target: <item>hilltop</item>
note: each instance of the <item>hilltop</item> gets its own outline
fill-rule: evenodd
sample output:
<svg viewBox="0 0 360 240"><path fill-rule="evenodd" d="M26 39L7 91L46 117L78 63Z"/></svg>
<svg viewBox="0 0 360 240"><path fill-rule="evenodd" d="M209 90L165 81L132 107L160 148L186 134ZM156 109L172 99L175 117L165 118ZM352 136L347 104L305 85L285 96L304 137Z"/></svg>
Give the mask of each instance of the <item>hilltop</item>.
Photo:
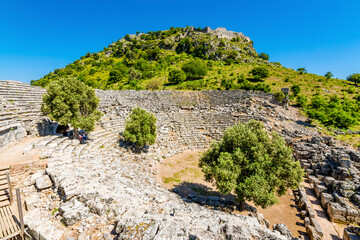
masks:
<svg viewBox="0 0 360 240"><path fill-rule="evenodd" d="M345 129L358 130L359 108L357 101L358 89L352 82L332 78L309 73L303 67L296 70L284 67L279 62L270 62L267 54L257 52L251 39L243 34L220 28L213 30L208 27L202 29L193 27L177 28L172 27L168 30L143 33L138 32L132 35L127 35L96 53L89 53L63 68L57 69L38 80L32 82L30 84L45 87L51 81L65 77L76 77L88 85L98 89L107 89L120 90L131 89L140 90L144 89L155 90L230 90L235 89L250 90L277 93L284 87L291 88L290 100L291 104L301 107L310 118L316 119L315 123L324 126ZM264 69L269 73L261 78L250 72L257 67ZM331 128L329 134L334 132Z"/></svg>

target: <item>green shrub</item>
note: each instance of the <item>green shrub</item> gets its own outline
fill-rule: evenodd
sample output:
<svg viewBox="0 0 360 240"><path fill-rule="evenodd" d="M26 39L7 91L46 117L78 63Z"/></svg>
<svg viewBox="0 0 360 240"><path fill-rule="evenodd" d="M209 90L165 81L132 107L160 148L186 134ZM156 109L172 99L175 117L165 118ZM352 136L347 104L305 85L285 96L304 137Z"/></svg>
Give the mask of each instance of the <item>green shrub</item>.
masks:
<svg viewBox="0 0 360 240"><path fill-rule="evenodd" d="M249 72L252 76L253 74L254 79L259 80L266 78L270 76L270 73L266 68L262 67L256 67L254 68Z"/></svg>
<svg viewBox="0 0 360 240"><path fill-rule="evenodd" d="M285 94L283 92L279 91L280 92L276 92L274 95L275 98L277 102L281 103L285 97Z"/></svg>
<svg viewBox="0 0 360 240"><path fill-rule="evenodd" d="M269 55L265 53L260 53L259 57L267 61L269 60Z"/></svg>
<svg viewBox="0 0 360 240"><path fill-rule="evenodd" d="M308 100L306 96L304 95L298 95L296 99L296 102L298 106L302 107L306 107L307 105Z"/></svg>
<svg viewBox="0 0 360 240"><path fill-rule="evenodd" d="M300 93L300 86L297 84L295 84L291 86L291 90L295 97L296 96Z"/></svg>
<svg viewBox="0 0 360 240"><path fill-rule="evenodd" d="M192 80L199 79L203 78L207 73L208 69L207 70L207 65L201 60L191 60L187 62L182 66L182 69L185 73L187 77L188 80Z"/></svg>
<svg viewBox="0 0 360 240"><path fill-rule="evenodd" d="M187 76L186 76L185 72L179 69L172 69L169 71L169 75L168 79L170 83L174 83L177 84L182 82L185 81Z"/></svg>

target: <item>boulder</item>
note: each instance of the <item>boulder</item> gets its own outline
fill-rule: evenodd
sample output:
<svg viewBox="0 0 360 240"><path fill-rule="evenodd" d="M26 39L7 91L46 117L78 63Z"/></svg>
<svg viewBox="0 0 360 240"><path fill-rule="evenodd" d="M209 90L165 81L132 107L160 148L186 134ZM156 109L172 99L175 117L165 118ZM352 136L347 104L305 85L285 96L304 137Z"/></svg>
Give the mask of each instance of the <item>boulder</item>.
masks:
<svg viewBox="0 0 360 240"><path fill-rule="evenodd" d="M89 214L89 209L85 205L74 198L72 198L72 199L63 204L59 209L59 213L62 215L64 222L66 226L70 226L83 219L87 218Z"/></svg>
<svg viewBox="0 0 360 240"><path fill-rule="evenodd" d="M285 224L277 224L273 226L273 230L275 230L279 232L283 235L290 238L292 237L292 235L290 231L286 226Z"/></svg>
<svg viewBox="0 0 360 240"><path fill-rule="evenodd" d="M52 182L49 177L48 175L44 175L40 177L38 177L35 181L35 185L38 190L41 190L49 188L52 186Z"/></svg>
<svg viewBox="0 0 360 240"><path fill-rule="evenodd" d="M27 196L25 200L24 203L25 201L25 206L27 211L30 211L37 207L40 203L40 199L37 194L33 194L28 197Z"/></svg>

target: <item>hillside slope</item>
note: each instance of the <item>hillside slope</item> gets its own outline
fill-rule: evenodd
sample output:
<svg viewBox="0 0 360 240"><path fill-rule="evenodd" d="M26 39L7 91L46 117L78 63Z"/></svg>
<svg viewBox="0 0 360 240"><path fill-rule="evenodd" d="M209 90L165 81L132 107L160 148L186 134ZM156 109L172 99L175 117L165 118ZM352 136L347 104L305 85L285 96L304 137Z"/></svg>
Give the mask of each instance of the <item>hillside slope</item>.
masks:
<svg viewBox="0 0 360 240"><path fill-rule="evenodd" d="M113 89L117 90L130 89L138 90L142 89L159 90L163 89L178 90L219 90L232 89L255 90L274 93L278 92L284 87L291 87L290 103L295 104L303 108L305 113L321 125L344 129L357 130L359 121L358 89L352 82L329 78L309 73L304 69L295 70L283 67L280 63L274 63L267 61L263 54L259 55L254 48L251 40L243 34L229 31L223 28L212 30L207 27L203 29L190 27L184 28L170 28L169 30L128 35L106 47L97 53L88 53L72 63L61 69L57 69L38 80L32 81L32 85L46 86L52 81L64 77L74 77L80 79L88 85L100 89ZM250 71L257 66L267 70L269 74L263 77L257 77Z"/></svg>

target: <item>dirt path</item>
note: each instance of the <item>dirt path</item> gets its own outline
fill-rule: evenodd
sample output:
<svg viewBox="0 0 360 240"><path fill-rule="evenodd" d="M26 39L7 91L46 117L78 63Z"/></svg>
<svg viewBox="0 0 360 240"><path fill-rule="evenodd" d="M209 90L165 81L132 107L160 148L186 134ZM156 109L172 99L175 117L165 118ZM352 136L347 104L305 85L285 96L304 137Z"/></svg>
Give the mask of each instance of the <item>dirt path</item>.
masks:
<svg viewBox="0 0 360 240"><path fill-rule="evenodd" d="M158 167L158 173L156 176L157 181L166 189L172 189L175 187L184 189L178 194L187 196L187 194L191 192L191 189L197 188L197 189L201 188L203 193L209 193L212 195L217 195L219 194L214 186L210 183L205 181L203 174L198 166L198 162L202 152L206 150L203 149L201 150L189 150L179 154L175 155L168 159L165 159L163 164ZM295 198L290 190L287 193L279 198L279 203L265 209L260 207L256 207L259 213L263 214L265 219L270 220L270 225L272 226L278 223L284 223L292 233L294 237L302 237L308 240L307 236L304 221L300 218L300 214L295 203ZM234 213L247 215L247 211L242 212L234 211ZM235 196L230 194L223 197L235 198ZM247 204L254 206L251 202Z"/></svg>
<svg viewBox="0 0 360 240"><path fill-rule="evenodd" d="M40 137L28 137L15 144L12 145L0 151L0 166L7 166L11 165L12 166L22 164L30 163L39 160L39 157L38 150L32 149L28 154L24 154L24 149L31 145L32 144L40 140Z"/></svg>
<svg viewBox="0 0 360 240"><path fill-rule="evenodd" d="M317 198L312 188L309 183L306 182L302 183L312 207L316 214L315 217L319 223L324 233L324 235L323 240L341 240L343 236L344 226L338 225L340 224L333 223L329 220L321 205L320 201Z"/></svg>

